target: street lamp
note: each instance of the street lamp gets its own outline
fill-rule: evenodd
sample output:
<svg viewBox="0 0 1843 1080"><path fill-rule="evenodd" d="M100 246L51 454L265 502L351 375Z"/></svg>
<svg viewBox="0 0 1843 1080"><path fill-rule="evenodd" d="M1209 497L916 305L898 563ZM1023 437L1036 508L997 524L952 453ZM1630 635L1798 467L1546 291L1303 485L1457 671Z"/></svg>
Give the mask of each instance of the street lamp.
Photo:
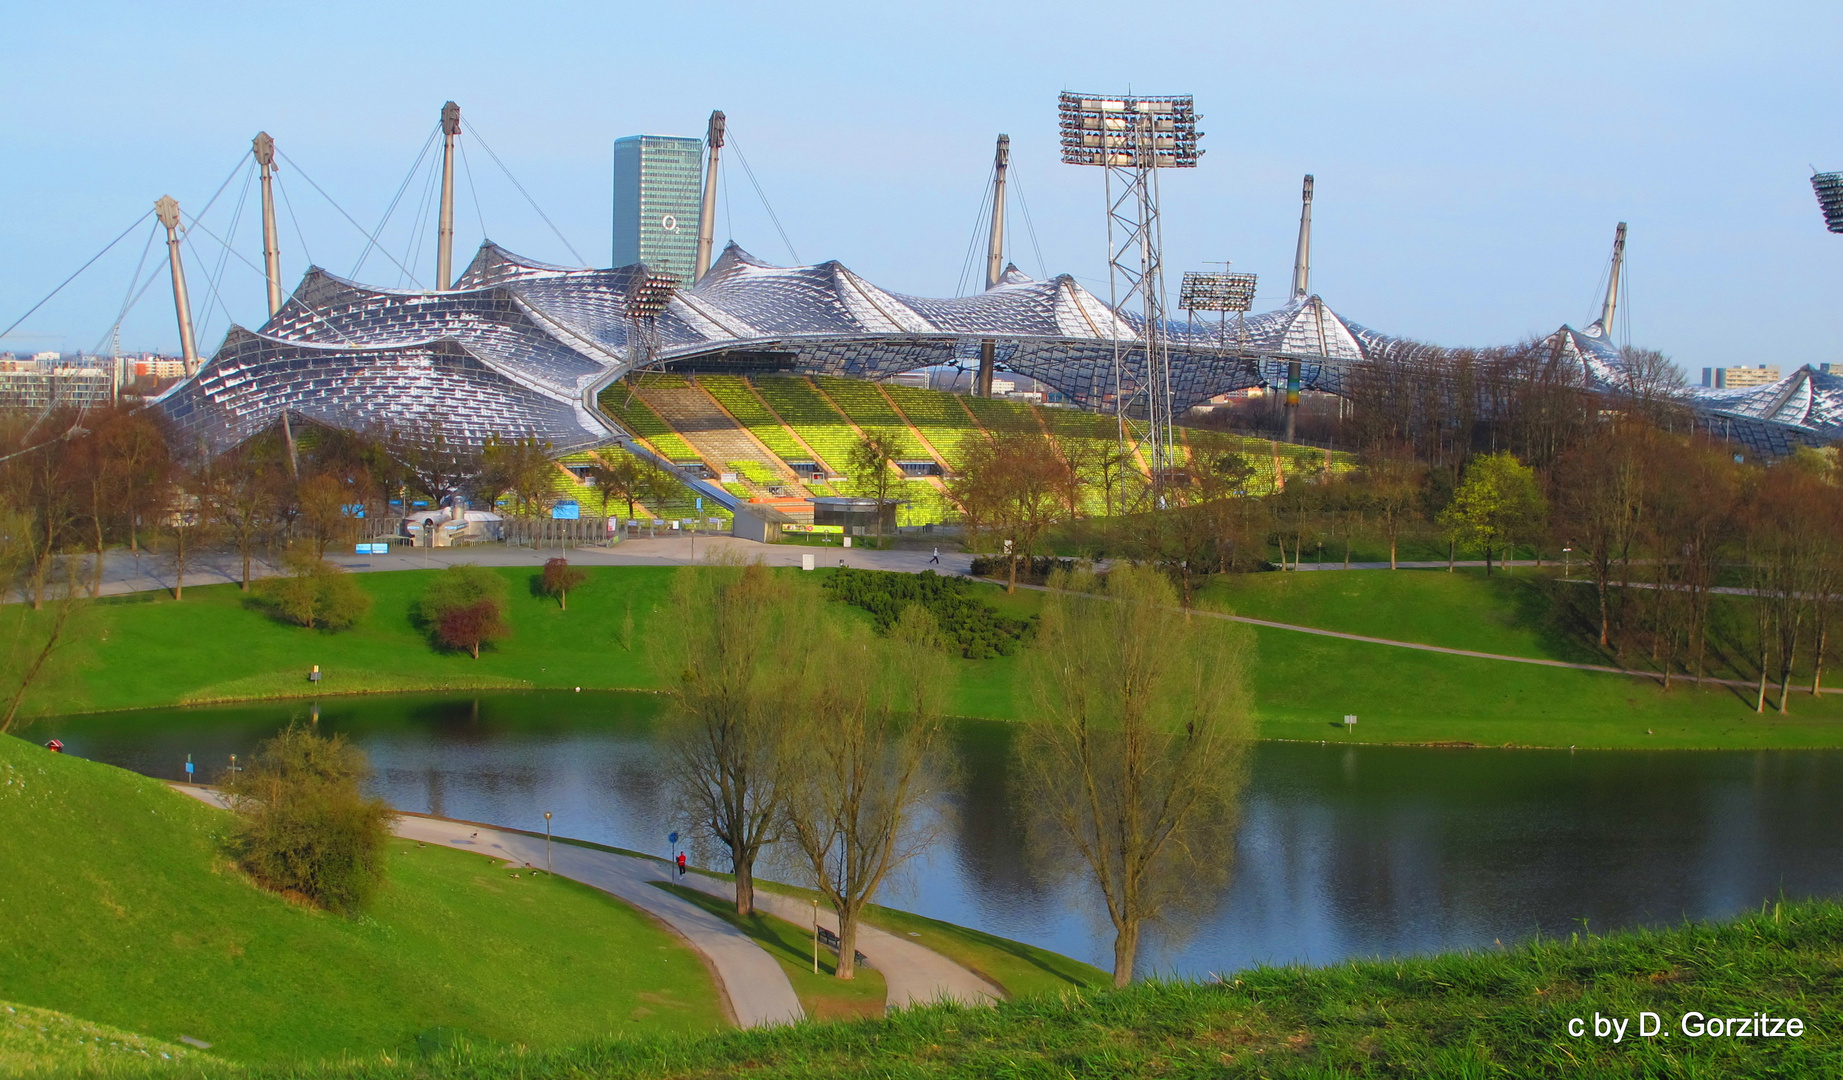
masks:
<svg viewBox="0 0 1843 1080"><path fill-rule="evenodd" d="M1563 547L1564 557L1564 579L1569 575L1571 568L1571 557L1572 547Z"/></svg>
<svg viewBox="0 0 1843 1080"><path fill-rule="evenodd" d="M546 825L546 870L548 875L552 872L551 851L551 829L552 813L547 810L544 814Z"/></svg>
<svg viewBox="0 0 1843 1080"><path fill-rule="evenodd" d="M818 901L815 897L812 901L812 922L813 932L812 936L813 948L813 971L815 975L819 974L819 931L817 915Z"/></svg>

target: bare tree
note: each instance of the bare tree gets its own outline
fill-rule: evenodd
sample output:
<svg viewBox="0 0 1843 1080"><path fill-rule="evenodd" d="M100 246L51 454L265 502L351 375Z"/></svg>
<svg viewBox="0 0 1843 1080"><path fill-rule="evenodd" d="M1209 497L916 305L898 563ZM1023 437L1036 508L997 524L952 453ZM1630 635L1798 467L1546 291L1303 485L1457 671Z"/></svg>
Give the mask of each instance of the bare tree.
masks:
<svg viewBox="0 0 1843 1080"><path fill-rule="evenodd" d="M80 638L79 627L87 608L77 581L77 569L70 557L56 559L46 589L45 603L30 611L23 605L5 605L0 612L0 678L0 736L4 736L20 718L32 692L43 687L57 668L59 659L73 640Z"/></svg>
<svg viewBox="0 0 1843 1080"><path fill-rule="evenodd" d="M925 849L926 840L913 821L922 802L931 794L943 704L953 671L932 616L914 604L905 610L886 642L871 638L862 627L828 622L829 641L816 653L825 666L799 726L795 779L786 792L786 831L808 878L837 914L839 943L838 979L855 978L855 942L862 912L890 872Z"/></svg>
<svg viewBox="0 0 1843 1080"><path fill-rule="evenodd" d="M1146 925L1176 920L1193 905L1217 896L1231 866L1233 829L1254 726L1243 682L1250 644L1242 629L1177 611L1170 583L1150 568L1118 563L1101 582L1090 572L1059 576L1046 601L1031 664L1034 709L1019 753L1038 850L1072 850L1097 886L1115 933L1114 985L1128 984Z"/></svg>
<svg viewBox="0 0 1843 1080"><path fill-rule="evenodd" d="M671 778L679 800L699 832L727 849L735 879L738 914L753 913L754 866L764 847L780 839L791 752L791 728L810 690L817 617L824 604L808 590L758 564L743 566L718 565L686 567L674 574L669 603L672 617L663 623L654 655L672 704Z"/></svg>
<svg viewBox="0 0 1843 1080"><path fill-rule="evenodd" d="M1612 425L1594 432L1585 442L1561 456L1552 473L1554 524L1560 540L1580 550L1594 576L1598 603L1599 643L1603 648L1610 644L1612 595L1610 586L1615 568L1627 566L1638 535L1645 501L1645 476L1642 440L1629 425Z"/></svg>
<svg viewBox="0 0 1843 1080"><path fill-rule="evenodd" d="M970 440L964 452L960 474L949 484L949 492L962 509L970 531L991 530L1002 542L1010 564L1007 591L1015 591L1018 560L1032 555L1039 540L1062 515L1068 465L1040 431L997 432L988 440Z"/></svg>

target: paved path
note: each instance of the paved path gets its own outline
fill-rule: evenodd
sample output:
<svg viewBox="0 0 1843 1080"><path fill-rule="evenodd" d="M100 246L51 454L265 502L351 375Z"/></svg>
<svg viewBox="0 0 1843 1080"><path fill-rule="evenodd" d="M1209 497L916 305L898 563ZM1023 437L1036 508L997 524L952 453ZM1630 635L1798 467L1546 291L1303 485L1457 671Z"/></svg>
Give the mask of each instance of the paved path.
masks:
<svg viewBox="0 0 1843 1080"><path fill-rule="evenodd" d="M670 871L655 861L554 842L550 852L553 872L612 894L657 917L682 936L708 961L738 1025L746 1028L794 1022L805 1017L784 969L751 939L730 924L691 903L648 883L670 880ZM401 814L393 826L397 836L482 853L519 865L545 866L545 840L455 820ZM171 784L177 790L214 806L225 806L219 791L191 785Z"/></svg>
<svg viewBox="0 0 1843 1080"><path fill-rule="evenodd" d="M857 950L885 977L887 988L886 1006L892 1009L949 1000L972 1005L989 1004L1004 998L1003 992L972 972L932 950L900 936L860 922ZM815 912L811 901L761 890L758 886L755 896L757 908L801 927L810 927ZM695 873L687 875L682 883L732 902L736 896L732 882ZM818 910L819 925L837 934L837 915L822 904Z"/></svg>
<svg viewBox="0 0 1843 1080"><path fill-rule="evenodd" d="M1202 616L1267 628L1407 649L1498 661L1613 674L1663 681L1662 673L1644 670L1493 653L1396 640L1336 631L1195 608L1190 610ZM1755 680L1724 679L1706 676L1701 681L1709 684L1756 688L1758 684ZM1672 682L1694 683L1695 678L1678 673L1672 675ZM1020 584L1018 588L1049 592L1048 586ZM1843 688L1823 688L1822 693L1843 693Z"/></svg>
<svg viewBox="0 0 1843 1080"><path fill-rule="evenodd" d="M817 565L914 572L928 568L955 575L969 571L972 555L946 549L955 542L944 538L939 565L930 562L932 548L885 551L785 544L764 544L728 536L681 536L628 539L611 547L545 548L540 549L494 545L454 549L399 548L391 555L365 556L331 553L328 560L356 572L441 568L461 563L495 566L538 566L560 554L579 566L655 565L672 566L708 561L715 557L760 560L769 566L800 566L802 554L813 554ZM171 561L161 555L113 550L104 557L102 596L172 589L176 577ZM240 582L242 561L233 554L212 552L196 557L187 569L185 583L187 587ZM273 577L280 569L258 559L252 566L253 578ZM7 593L6 600L17 601L17 593ZM85 568L81 580L88 583L89 571Z"/></svg>

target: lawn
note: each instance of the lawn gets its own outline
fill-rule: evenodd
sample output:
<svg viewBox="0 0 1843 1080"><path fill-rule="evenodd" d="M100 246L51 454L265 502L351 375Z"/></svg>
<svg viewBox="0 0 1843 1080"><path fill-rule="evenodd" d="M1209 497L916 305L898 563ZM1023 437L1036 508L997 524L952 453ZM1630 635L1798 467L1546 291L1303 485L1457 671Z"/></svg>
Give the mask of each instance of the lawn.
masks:
<svg viewBox="0 0 1843 1080"><path fill-rule="evenodd" d="M1312 968L1257 968L1226 982L1146 982L1118 991L1080 991L980 1008L934 1006L853 1024L801 1025L698 1037L596 1042L567 1049L523 1052L467 1046L437 1060L285 1070L250 1069L249 1080L271 1077L465 1078L562 1077L846 1080L871 1075L927 1080L1042 1077L1273 1078L1556 1078L1743 1077L1773 1080L1839 1075L1843 1070L1843 1002L1835 972L1843 946L1843 905L1819 902L1779 906L1731 922L1534 942L1519 947ZM1771 1037L1691 1036L1709 1019L1759 1015L1800 1022ZM218 1077L230 1070L166 1066L149 1073ZM1618 1038L1594 1033L1595 1016L1623 1021ZM1648 1013L1658 1025L1640 1036L1638 1023Z"/></svg>
<svg viewBox="0 0 1843 1080"><path fill-rule="evenodd" d="M571 593L569 610L531 593L535 568L497 568L510 584L512 638L484 651L480 660L435 649L411 620L412 605L436 570L363 573L356 580L377 599L373 613L351 632L331 634L280 624L250 604L233 585L188 589L183 603L156 592L106 600L97 607L103 634L83 658L91 667L40 711L61 712L135 708L204 701L372 691L519 688L658 689L647 654L650 627L666 601L670 567L587 567L588 582ZM1287 739L1615 748L1815 747L1843 745L1843 695L1793 694L1791 715L1754 714L1748 688L1678 683L1667 691L1649 679L1453 656L1254 627L1255 660L1249 670L1263 737ZM1216 580L1199 597L1203 606L1272 620L1374 636L1527 657L1607 663L1575 613L1552 617L1545 591L1553 585L1528 573L1487 578L1482 573L1369 570L1247 575ZM959 715L1010 720L1029 712L1019 656L959 662L954 711ZM981 584L977 592L1007 614L1027 616L1040 609L1042 593ZM305 678L314 663L326 676L316 691ZM1338 722L1348 713L1360 717L1354 734Z"/></svg>
<svg viewBox="0 0 1843 1080"><path fill-rule="evenodd" d="M399 1054L458 1037L504 1045L559 1046L599 1035L708 1031L724 1025L717 990L696 954L637 909L572 881L505 870L481 856L394 840L389 847L389 881L370 912L352 920L312 910L256 888L220 852L228 815L126 771L45 751L18 739L0 736L0 859L7 881L0 893L0 997L172 1043L184 1036L212 1044L211 1054L238 1061L295 1061L349 1055Z"/></svg>

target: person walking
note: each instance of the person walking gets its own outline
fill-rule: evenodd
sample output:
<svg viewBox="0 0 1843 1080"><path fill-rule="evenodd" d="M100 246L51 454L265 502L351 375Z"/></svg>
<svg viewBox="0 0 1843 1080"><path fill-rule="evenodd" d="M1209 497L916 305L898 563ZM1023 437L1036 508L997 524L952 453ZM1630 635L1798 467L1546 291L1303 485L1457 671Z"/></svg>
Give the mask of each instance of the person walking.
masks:
<svg viewBox="0 0 1843 1080"><path fill-rule="evenodd" d="M935 564L940 564L940 552L939 552L938 546L933 548L930 563Z"/></svg>
<svg viewBox="0 0 1843 1080"><path fill-rule="evenodd" d="M682 851L677 854L676 864L679 877L681 878L685 875L687 868L687 861L686 854Z"/></svg>

